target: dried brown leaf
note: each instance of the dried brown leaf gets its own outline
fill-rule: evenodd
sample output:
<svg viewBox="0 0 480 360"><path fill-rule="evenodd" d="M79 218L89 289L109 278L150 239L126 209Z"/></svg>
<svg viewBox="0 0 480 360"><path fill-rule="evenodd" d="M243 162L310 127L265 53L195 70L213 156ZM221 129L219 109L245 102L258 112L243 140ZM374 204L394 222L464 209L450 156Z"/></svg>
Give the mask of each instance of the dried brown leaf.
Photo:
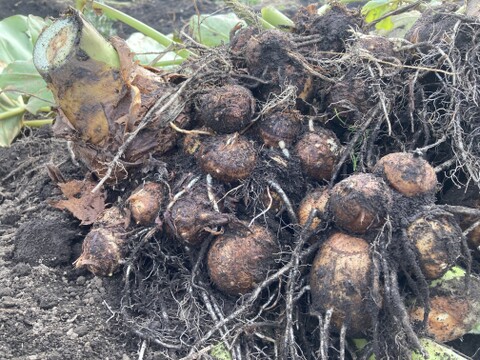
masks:
<svg viewBox="0 0 480 360"><path fill-rule="evenodd" d="M121 74L124 81L128 85L130 85L133 79L133 74L138 66L138 65L133 58L134 56L130 49L124 40L118 37L114 36L109 40L119 55L120 65Z"/></svg>
<svg viewBox="0 0 480 360"><path fill-rule="evenodd" d="M91 192L96 184L87 180L82 181L78 180L72 180L68 182L58 184L63 194L68 199L64 200L52 201L48 202L54 207L63 210L67 210L73 214L77 219L81 220L81 225L89 225L95 222L100 213L104 212L105 206L105 193L104 191L93 193Z"/></svg>

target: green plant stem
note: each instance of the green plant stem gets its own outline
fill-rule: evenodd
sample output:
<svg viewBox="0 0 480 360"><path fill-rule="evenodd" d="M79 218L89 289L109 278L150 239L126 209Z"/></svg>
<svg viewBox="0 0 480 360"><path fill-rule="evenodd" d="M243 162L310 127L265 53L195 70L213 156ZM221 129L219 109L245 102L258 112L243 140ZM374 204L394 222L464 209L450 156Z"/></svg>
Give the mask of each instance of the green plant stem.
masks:
<svg viewBox="0 0 480 360"><path fill-rule="evenodd" d="M51 112L52 110L52 108L48 106L44 106L46 107L40 107L38 110L38 112Z"/></svg>
<svg viewBox="0 0 480 360"><path fill-rule="evenodd" d="M0 120L4 120L15 116L20 115L26 111L25 107L19 107L0 113Z"/></svg>
<svg viewBox="0 0 480 360"><path fill-rule="evenodd" d="M49 125L53 123L54 119L52 118L49 118L47 119L26 120L21 123L25 126L37 128L45 125Z"/></svg>
<svg viewBox="0 0 480 360"><path fill-rule="evenodd" d="M150 66L157 67L162 67L179 65L183 63L184 59L182 58L181 59L167 60L155 62L153 65Z"/></svg>
<svg viewBox="0 0 480 360"><path fill-rule="evenodd" d="M269 5L261 9L262 18L270 24L277 28L282 29L289 29L294 27L295 25L293 21L273 6Z"/></svg>
<svg viewBox="0 0 480 360"><path fill-rule="evenodd" d="M223 0L224 4L232 10L239 18L243 20L249 25L260 26L267 30L271 29L275 29L275 26L271 24L267 21L261 17L257 15L247 6L241 3L237 0Z"/></svg>
<svg viewBox="0 0 480 360"><path fill-rule="evenodd" d="M181 44L174 41L163 34L142 22L128 15L123 12L113 8L105 4L102 4L96 1L92 1L91 4L93 9L102 11L106 16L114 20L118 20L128 25L147 36L153 39L162 45L166 47L172 45L182 46ZM187 49L179 49L174 52L183 58L191 56L196 56L196 54ZM82 5L86 2L79 0L81 1L77 1L77 7Z"/></svg>
<svg viewBox="0 0 480 360"><path fill-rule="evenodd" d="M11 99L2 91L0 91L0 100L4 100L3 101L6 105L11 107L16 106L16 103Z"/></svg>

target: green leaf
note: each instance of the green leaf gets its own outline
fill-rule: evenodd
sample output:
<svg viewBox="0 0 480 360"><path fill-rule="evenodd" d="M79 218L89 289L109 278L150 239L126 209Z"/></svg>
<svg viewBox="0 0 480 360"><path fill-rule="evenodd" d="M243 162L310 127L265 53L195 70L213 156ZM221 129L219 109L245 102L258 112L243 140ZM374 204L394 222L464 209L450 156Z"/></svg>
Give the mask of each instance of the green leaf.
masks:
<svg viewBox="0 0 480 360"><path fill-rule="evenodd" d="M129 36L129 37L126 41L128 45L132 52L136 54L134 58L142 64L147 65L151 64L158 56L160 53L165 52L167 48L151 38L139 32L135 32ZM171 62L179 59L179 55L172 51L169 51L162 55L161 59L158 61L165 62ZM172 35L167 35L168 37L172 37Z"/></svg>
<svg viewBox="0 0 480 360"><path fill-rule="evenodd" d="M462 268L458 266L454 266L444 274L441 278L434 280L430 283L430 288L441 286L447 282L453 280L459 279L460 278L464 278L466 275L466 271Z"/></svg>
<svg viewBox="0 0 480 360"><path fill-rule="evenodd" d="M26 109L34 114L36 114L40 108L54 105L52 93L47 89L47 85L33 65L32 54L34 45L42 29L51 22L35 16L28 16L16 15L0 21L0 87L11 99L15 99L22 94L30 98L27 102Z"/></svg>
<svg viewBox="0 0 480 360"><path fill-rule="evenodd" d="M231 354L226 347L224 343L218 343L218 344L214 346L212 350L210 351L210 355L216 360L232 360L232 358Z"/></svg>
<svg viewBox="0 0 480 360"><path fill-rule="evenodd" d="M385 14L396 9L398 6L398 1L384 0L372 0L365 4L360 12L365 16L365 22L369 23L376 20Z"/></svg>
<svg viewBox="0 0 480 360"><path fill-rule="evenodd" d="M0 110L2 110L0 113L0 147L5 147L9 146L20 132L23 125L22 122L25 109L22 103L17 101L13 100L5 95L0 88Z"/></svg>
<svg viewBox="0 0 480 360"><path fill-rule="evenodd" d="M382 20L375 25L376 29L384 30L389 31L393 29L394 28L394 24L391 16L388 17Z"/></svg>
<svg viewBox="0 0 480 360"><path fill-rule="evenodd" d="M10 63L17 60L30 60L32 57L33 46L42 28L49 23L38 17L32 16L15 15L0 21L0 71Z"/></svg>
<svg viewBox="0 0 480 360"><path fill-rule="evenodd" d="M426 338L421 338L420 341L421 344L426 351L430 359L443 360L467 360L468 358L463 356L450 348L444 344L440 344L430 339ZM423 360L426 358L417 352L412 352L412 360Z"/></svg>
<svg viewBox="0 0 480 360"><path fill-rule="evenodd" d="M190 19L189 26L195 40L204 45L212 47L220 45L223 43L228 43L230 39L230 31L239 23L246 24L233 13L218 15L195 15Z"/></svg>
<svg viewBox="0 0 480 360"><path fill-rule="evenodd" d="M378 35L393 38L403 38L408 31L418 19L421 15L420 11L414 10L400 14L391 16L391 19L394 25L392 29L387 30L383 29L376 29L375 31Z"/></svg>
<svg viewBox="0 0 480 360"><path fill-rule="evenodd" d="M389 6L390 0L371 0L364 5L361 10L361 14L365 16L366 15L371 11L376 9L379 7Z"/></svg>
<svg viewBox="0 0 480 360"><path fill-rule="evenodd" d="M471 334L480 335L480 321L479 324L478 322L474 328L473 326L473 329L468 333Z"/></svg>
<svg viewBox="0 0 480 360"><path fill-rule="evenodd" d="M30 14L27 18L27 27L26 34L30 39L33 46L36 42L41 32L44 28L52 23L52 21L50 20L46 20L37 16L31 15Z"/></svg>
<svg viewBox="0 0 480 360"><path fill-rule="evenodd" d="M41 108L53 106L53 97L46 84L37 71L33 64L32 55L34 45L41 31L50 22L35 16L28 16L16 15L0 21L0 146L9 146L20 132L23 125L23 117L26 111L36 114ZM24 96L28 103L24 104Z"/></svg>
<svg viewBox="0 0 480 360"><path fill-rule="evenodd" d="M52 92L47 88L43 88L34 95L36 96L31 96L28 100L26 106L26 110L32 114L36 115L40 110L45 111L44 108L55 106L55 103Z"/></svg>
<svg viewBox="0 0 480 360"><path fill-rule="evenodd" d="M368 13L365 18L365 20L368 24L369 23L373 21L376 20L389 11L390 7L389 5L384 5L379 7L378 7L368 12Z"/></svg>
<svg viewBox="0 0 480 360"><path fill-rule="evenodd" d="M24 114L20 114L3 120L0 120L0 147L6 147L10 145L13 141L19 134L23 125L22 123L23 115Z"/></svg>
<svg viewBox="0 0 480 360"><path fill-rule="evenodd" d="M440 344L430 339L426 338L421 338L420 341L421 344L426 351L429 356L429 359L442 360L466 360L469 359L454 351L450 348L444 344ZM357 349L358 350L362 350L368 344L367 340L363 339L352 339ZM425 358L420 354L416 352L412 352L411 360L424 360ZM376 359L374 355L371 355L367 360L374 360Z"/></svg>
<svg viewBox="0 0 480 360"><path fill-rule="evenodd" d="M15 61L9 64L0 75L0 87L6 92L15 91L29 93L34 93L47 86L45 82L36 69L32 61L19 60L21 61ZM14 97L18 97L17 93Z"/></svg>

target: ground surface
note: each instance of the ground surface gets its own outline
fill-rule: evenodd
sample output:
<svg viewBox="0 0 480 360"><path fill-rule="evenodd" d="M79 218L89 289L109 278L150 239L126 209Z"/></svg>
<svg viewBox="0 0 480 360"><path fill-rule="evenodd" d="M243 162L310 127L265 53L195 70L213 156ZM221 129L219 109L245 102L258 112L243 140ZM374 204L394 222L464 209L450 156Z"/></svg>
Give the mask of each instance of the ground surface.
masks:
<svg viewBox="0 0 480 360"><path fill-rule="evenodd" d="M116 321L114 310L119 304L118 292L122 285L120 276L103 279L93 277L86 272L74 270L71 264L78 254L83 231L70 216L50 207L44 200L57 192L48 176L45 165L49 163L59 164L62 171L67 175L77 171L66 155L65 142L52 139L47 131L43 130L14 144L11 149L0 149L1 171L0 204L0 359L121 359L136 358L137 343L124 333Z"/></svg>

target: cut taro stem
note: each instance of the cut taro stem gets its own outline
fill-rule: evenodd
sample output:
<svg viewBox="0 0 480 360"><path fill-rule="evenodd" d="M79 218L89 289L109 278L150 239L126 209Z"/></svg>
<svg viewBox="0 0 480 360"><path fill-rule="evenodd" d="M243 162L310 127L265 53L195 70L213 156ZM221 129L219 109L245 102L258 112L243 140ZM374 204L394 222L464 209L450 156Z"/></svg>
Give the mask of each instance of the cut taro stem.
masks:
<svg viewBox="0 0 480 360"><path fill-rule="evenodd" d="M258 16L252 9L241 2L237 0L223 0L224 4L232 10L239 18L244 20L248 25L252 25L258 28L263 27L261 28L268 29L275 29L275 27L263 18Z"/></svg>
<svg viewBox="0 0 480 360"><path fill-rule="evenodd" d="M128 15L103 3L103 2L83 0L77 0L79 4L78 8L83 8L89 1L93 10L101 12L111 19L120 21L130 26L136 30L146 35L159 43L165 47L173 47L175 52L179 57L184 58L191 56L196 56L196 54L187 49L180 43L176 42L163 34L157 31L151 27Z"/></svg>
<svg viewBox="0 0 480 360"><path fill-rule="evenodd" d="M40 35L34 48L33 55L34 65L48 84L58 105L67 119L83 140L96 144L101 143L109 134L109 126L106 111L115 107L124 95L124 82L120 73L120 61L116 49L99 34L93 26L87 22L79 12L72 9L64 16L45 29Z"/></svg>

